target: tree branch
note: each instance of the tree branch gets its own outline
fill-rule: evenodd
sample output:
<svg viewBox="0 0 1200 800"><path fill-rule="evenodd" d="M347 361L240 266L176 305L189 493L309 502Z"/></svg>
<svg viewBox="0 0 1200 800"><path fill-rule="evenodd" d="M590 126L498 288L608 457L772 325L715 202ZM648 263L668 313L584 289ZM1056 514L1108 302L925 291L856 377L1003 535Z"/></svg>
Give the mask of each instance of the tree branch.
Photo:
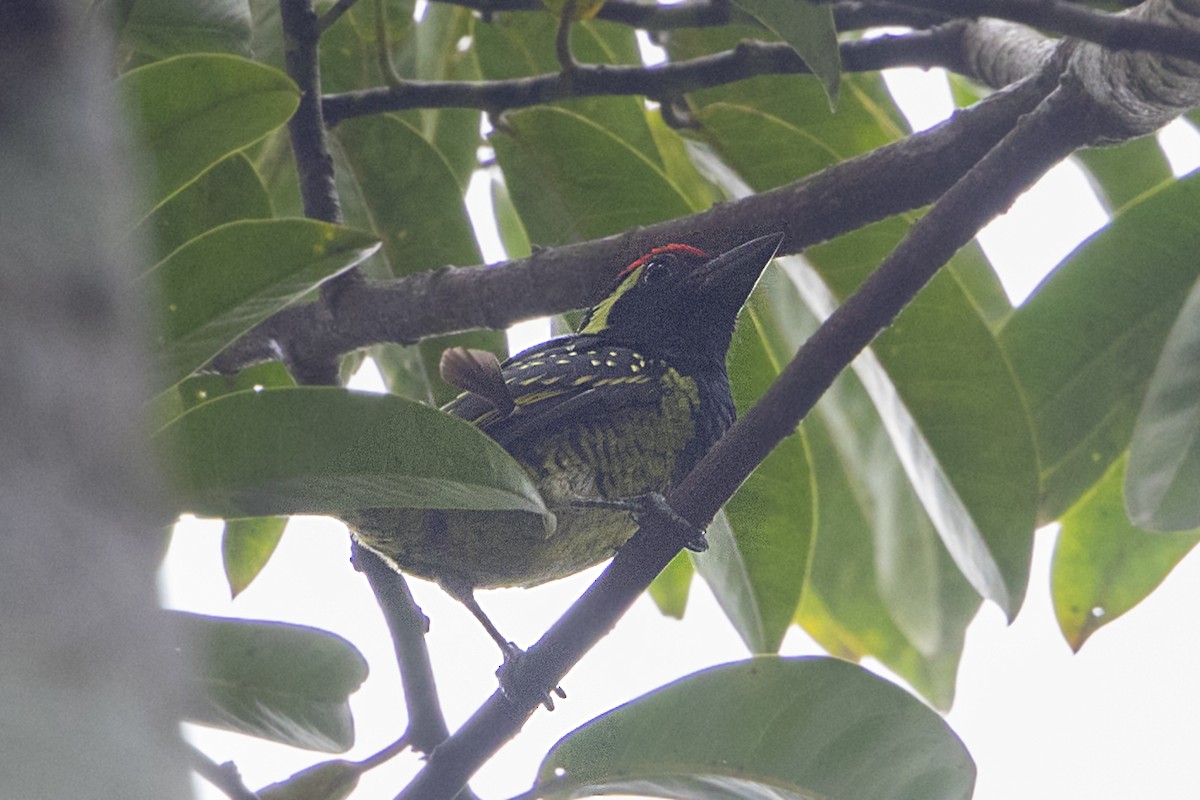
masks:
<svg viewBox="0 0 1200 800"><path fill-rule="evenodd" d="M1026 81L956 114L945 123L774 190L608 238L542 250L528 258L493 267L445 268L425 271L396 281L355 284L340 294L330 314L311 304L285 309L238 340L209 365L213 371L228 373L261 361L283 358L290 364L324 360L379 342L412 343L424 337L474 328L502 329L521 320L587 306L620 268L645 250L668 241L687 242L715 253L754 236L779 231L787 233L780 252L789 254L878 220L928 204L936 199L1011 129L1017 118L1037 105L1044 92L1035 82Z"/></svg>
<svg viewBox="0 0 1200 800"><path fill-rule="evenodd" d="M296 164L305 217L338 224L343 220L331 156L327 144L327 125L323 116L319 62L319 39L323 29L310 0L280 0L280 13L285 45L285 67L288 74L297 84L301 92L300 103L288 124L289 136ZM333 359L323 361L309 360L288 363L297 382L310 385L335 385L338 381L337 362ZM361 270L354 268L324 283L319 290L323 303L328 307L345 288L362 282Z"/></svg>
<svg viewBox="0 0 1200 800"><path fill-rule="evenodd" d="M1004 210L1056 162L1087 142L1088 131L1074 124L1087 114L1090 99L1076 81L1063 83L964 176L911 229L909 235L857 291L811 337L751 411L728 432L667 499L674 511L697 525L706 524L769 452L789 435L841 371L889 323L960 247L967 243L986 222ZM604 636L681 548L677 541L645 526L619 551L610 566L514 668L513 683L541 687L555 686L584 653ZM536 691L521 703L497 691L433 756L400 797L404 800L435 800L452 797L478 767L519 730L538 705ZM1056 77L1061 63L1046 69L1041 81Z"/></svg>
<svg viewBox="0 0 1200 800"><path fill-rule="evenodd" d="M690 92L769 74L809 74L811 70L788 44L744 41L733 50L653 67L622 65L577 64L568 72L496 81L403 81L398 85L366 89L326 96L323 100L324 117L329 125L357 116L419 108L465 107L483 110L495 115L506 110L545 104L569 98L620 95L636 95L662 101ZM843 69L852 72L874 71L897 66L933 67L945 66L957 71L968 69L961 44L965 25L951 24L931 30L845 42L840 46Z"/></svg>
<svg viewBox="0 0 1200 800"><path fill-rule="evenodd" d="M1175 58L1155 52L1110 49L1093 43L1082 43L1073 56L1072 67L1084 84L1093 101L1092 116L1105 130L1098 138L1101 142L1116 142L1153 132L1184 112L1200 104L1200 62ZM1166 23L1200 33L1200 5L1192 0L1148 0L1128 12L1128 16L1159 25Z"/></svg>
<svg viewBox="0 0 1200 800"><path fill-rule="evenodd" d="M298 85L301 91L300 105L287 124L298 171L305 216L332 223L343 222L334 176L333 163L326 142L326 126L322 110L318 50L320 31L317 18L310 0L279 0L285 47L285 64L287 73Z"/></svg>
<svg viewBox="0 0 1200 800"><path fill-rule="evenodd" d="M218 764L206 754L188 742L183 744L190 758L192 768L202 777L232 800L259 800L258 795L245 784L234 762Z"/></svg>
<svg viewBox="0 0 1200 800"><path fill-rule="evenodd" d="M403 576L377 554L354 543L352 559L355 567L365 575L383 612L393 643L400 671L408 717L405 738L414 750L428 754L448 737L449 732L441 707L425 640L427 619L416 604Z"/></svg>
<svg viewBox="0 0 1200 800"><path fill-rule="evenodd" d="M666 6L635 0L608 0L597 14L597 18L619 23L646 30L663 30L683 28L718 26L728 24L738 13L729 7L728 0L697 0ZM496 13L521 12L546 12L546 6L539 0L434 0L450 5L455 5L479 11L487 18Z"/></svg>
<svg viewBox="0 0 1200 800"><path fill-rule="evenodd" d="M677 29L721 26L736 22L757 26L761 23L724 0L696 0L668 5L660 5L639 0L608 0L597 13L596 18L648 31L665 31ZM898 1L845 0L834 3L835 24L840 32L871 27L902 25L916 28L930 27L950 20L952 15L912 7ZM487 18L496 13L523 12L545 12L546 6L539 0L433 0L479 11Z"/></svg>
<svg viewBox="0 0 1200 800"><path fill-rule="evenodd" d="M1181 26L1186 18L1195 26L1194 11L1168 15L1163 22L1144 18L1151 14L1145 8L1156 3L1148 2L1137 8L1118 14L1105 13L1063 0L899 0L911 6L961 17L990 17L1018 22L1098 44L1110 50L1143 50L1200 62L1200 29L1189 30ZM1162 8L1168 3L1155 1ZM1179 8L1183 4L1176 2L1174 7Z"/></svg>

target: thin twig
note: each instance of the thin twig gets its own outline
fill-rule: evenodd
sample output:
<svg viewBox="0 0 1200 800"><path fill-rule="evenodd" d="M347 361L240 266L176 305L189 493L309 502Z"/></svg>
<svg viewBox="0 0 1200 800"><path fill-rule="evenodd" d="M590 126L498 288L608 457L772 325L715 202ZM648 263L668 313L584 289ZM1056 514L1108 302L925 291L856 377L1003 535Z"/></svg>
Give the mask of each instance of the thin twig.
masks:
<svg viewBox="0 0 1200 800"><path fill-rule="evenodd" d="M218 764L199 749L187 742L183 742L193 768L198 774L233 800L259 800L259 796L245 785L236 766L233 762Z"/></svg>
<svg viewBox="0 0 1200 800"><path fill-rule="evenodd" d="M733 427L667 499L674 511L696 524L706 524L766 454L788 436L840 371L878 334L933 276L957 249L969 241L986 221L1003 210L1044 172L1087 139L1074 124L1087 109L1088 97L1059 87L941 198L870 278L806 343L748 415ZM679 541L644 527L618 553L608 568L514 668L514 683L536 687L554 686L591 646L604 636L680 549ZM436 753L399 797L405 800L448 800L483 762L519 730L537 706L536 692L519 705L498 690ZM1042 79L1054 78L1062 65L1056 64Z"/></svg>
<svg viewBox="0 0 1200 800"><path fill-rule="evenodd" d="M318 18L316 25L318 35L322 34L332 26L346 12L358 1L356 0L337 0L337 2L327 11Z"/></svg>
<svg viewBox="0 0 1200 800"><path fill-rule="evenodd" d="M745 40L732 50L652 67L621 65L575 64L568 72L505 80L483 81L403 81L397 86L373 88L326 96L323 100L326 121L331 125L352 117L418 108L462 107L484 110L491 113L543 104L569 98L615 95L638 95L657 100L679 97L688 92L770 74L809 74L811 70L789 45ZM843 42L840 47L843 70L850 72L874 71L898 66L965 68L960 46L962 25L947 25L928 31Z"/></svg>
<svg viewBox="0 0 1200 800"><path fill-rule="evenodd" d="M380 70L386 84L393 87L401 85L403 80L396 71L392 61L387 26L386 8L383 0L373 0L376 38L377 57Z"/></svg>
<svg viewBox="0 0 1200 800"><path fill-rule="evenodd" d="M555 53L562 73L568 84L579 65L576 61L571 50L571 29L574 14L577 4L577 0L564 0L559 19L555 42Z"/></svg>
<svg viewBox="0 0 1200 800"><path fill-rule="evenodd" d="M407 731L403 736L375 753L355 763L357 768L364 772L381 765L410 747L410 738Z"/></svg>

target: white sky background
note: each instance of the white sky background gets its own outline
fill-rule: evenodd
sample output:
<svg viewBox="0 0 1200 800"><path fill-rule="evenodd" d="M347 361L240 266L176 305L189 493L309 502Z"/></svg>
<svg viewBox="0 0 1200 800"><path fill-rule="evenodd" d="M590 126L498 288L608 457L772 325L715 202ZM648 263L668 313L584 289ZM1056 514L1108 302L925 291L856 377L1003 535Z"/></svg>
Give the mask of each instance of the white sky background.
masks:
<svg viewBox="0 0 1200 800"><path fill-rule="evenodd" d="M1095 635L1078 655L1072 655L1057 629L1049 596L1049 565L1055 531L1038 533L1028 597L1016 623L1007 627L999 610L986 605L968 632L956 703L948 719L979 765L976 800L1079 798L1110 800L1144 797L1166 800L1200 797L1200 685L1195 676L1200 647L1200 558L1189 556L1148 601ZM231 603L220 566L220 524L191 522L179 526L161 573L167 605L213 614L296 622L338 632L359 647L372 667L371 678L352 699L359 741L347 758L360 759L380 749L402 734L406 718L390 641L365 580L351 570L345 527L324 518L303 518L291 522L278 551L256 583ZM665 620L645 597L563 682L569 697L551 714L539 709L522 734L479 772L471 786L484 798L499 800L529 789L541 757L558 738L597 714L673 679L711 665L742 658L747 652L701 580L696 578L684 621ZM1105 220L1080 171L1068 162L1055 170L979 237L1016 303L1025 297L1048 269ZM411 579L414 595L432 621L429 644L449 723L453 730L494 690L498 651L466 611L431 584ZM480 592L480 601L504 632L520 644L532 644L597 575L598 568L537 589ZM279 780L324 756L189 725L194 742L218 761L235 760L252 789ZM943 76L904 69L888 78L916 128L928 127L949 112L950 100ZM365 776L356 797L391 799L420 765L407 753ZM1200 136L1181 122L1160 136L1178 174L1200 164ZM793 627L783 647L786 655L820 653L808 637ZM199 780L196 793L205 799L224 796ZM378 378L363 374L360 388L379 387ZM495 245L485 241L485 254L496 254Z"/></svg>

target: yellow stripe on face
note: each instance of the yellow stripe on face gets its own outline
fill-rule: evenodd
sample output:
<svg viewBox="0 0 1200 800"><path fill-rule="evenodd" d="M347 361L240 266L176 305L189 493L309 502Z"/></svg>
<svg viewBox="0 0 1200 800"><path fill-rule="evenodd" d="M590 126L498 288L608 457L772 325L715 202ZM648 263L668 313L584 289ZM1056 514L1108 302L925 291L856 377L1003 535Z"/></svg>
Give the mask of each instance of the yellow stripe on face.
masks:
<svg viewBox="0 0 1200 800"><path fill-rule="evenodd" d="M585 326L579 330L579 334L596 334L608 329L608 317L613 307L622 296L635 286L645 268L643 265L632 271L621 283L612 294L605 298L595 306Z"/></svg>

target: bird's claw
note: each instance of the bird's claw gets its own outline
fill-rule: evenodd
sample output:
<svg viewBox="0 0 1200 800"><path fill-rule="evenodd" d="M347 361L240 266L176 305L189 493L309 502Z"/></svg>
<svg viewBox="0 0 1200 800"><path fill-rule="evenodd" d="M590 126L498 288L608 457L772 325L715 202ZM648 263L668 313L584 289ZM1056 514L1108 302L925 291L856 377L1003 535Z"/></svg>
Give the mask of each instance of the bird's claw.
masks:
<svg viewBox="0 0 1200 800"><path fill-rule="evenodd" d="M678 514L668 503L661 493L651 492L630 499L635 520L641 525L648 521L668 531L682 539L684 547L693 552L705 552L709 546L703 529L699 528Z"/></svg>
<svg viewBox="0 0 1200 800"><path fill-rule="evenodd" d="M533 695L539 704L545 706L548 711L553 711L555 707L554 701L551 694L557 695L561 699L566 699L566 693L560 686L556 686L550 691L530 686L527 681L523 686L514 679L514 670L519 662L526 656L525 652L511 641L503 648L504 660L501 666L495 671L501 690L508 699L514 703L521 704L522 698L527 698Z"/></svg>

